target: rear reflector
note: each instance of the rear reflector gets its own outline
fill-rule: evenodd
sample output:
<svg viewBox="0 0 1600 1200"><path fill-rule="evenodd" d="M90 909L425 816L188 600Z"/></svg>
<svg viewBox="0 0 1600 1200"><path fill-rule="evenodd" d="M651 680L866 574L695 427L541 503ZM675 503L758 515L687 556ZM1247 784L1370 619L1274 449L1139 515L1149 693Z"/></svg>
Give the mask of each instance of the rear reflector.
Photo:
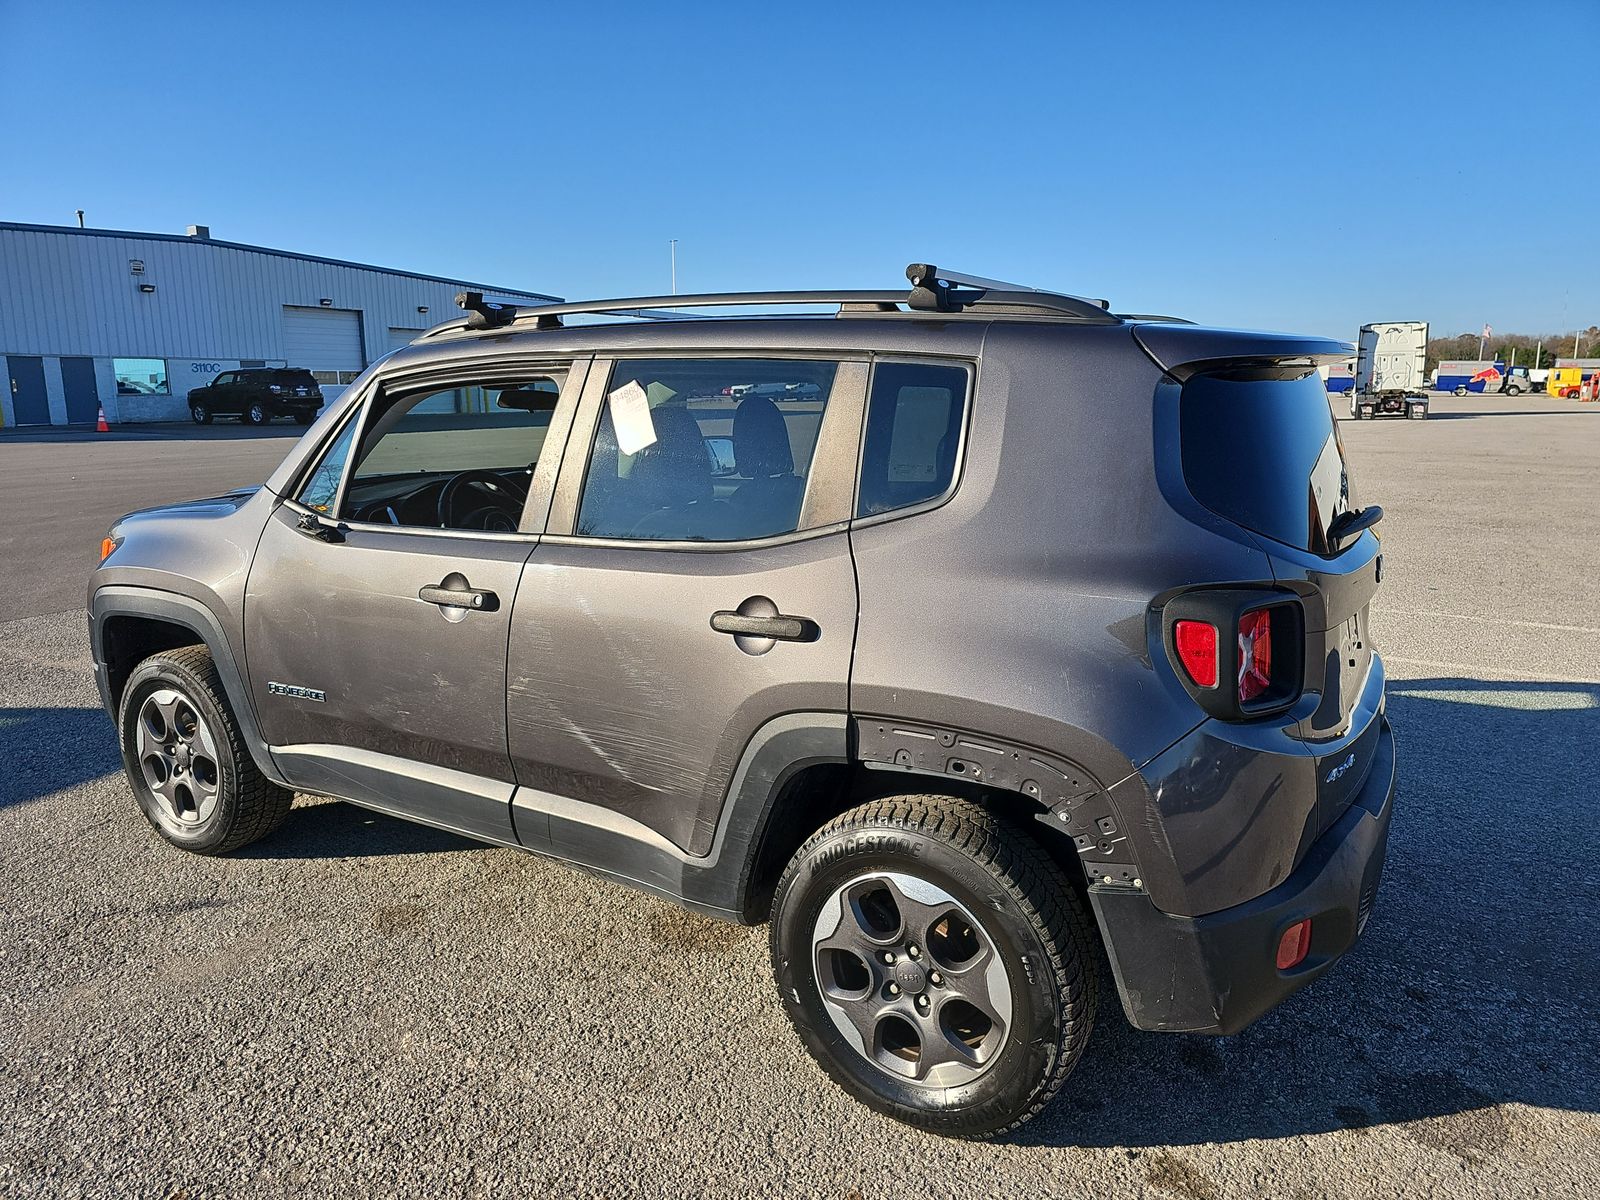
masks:
<svg viewBox="0 0 1600 1200"><path fill-rule="evenodd" d="M1312 920L1308 918L1295 923L1286 929L1280 938L1276 954L1276 965L1279 970L1287 970L1299 965L1307 957L1311 941Z"/></svg>
<svg viewBox="0 0 1600 1200"><path fill-rule="evenodd" d="M1240 619L1238 632L1239 652L1238 696L1241 703L1250 701L1265 693L1272 684L1272 651L1271 618L1270 609L1259 609L1245 615Z"/></svg>
<svg viewBox="0 0 1600 1200"><path fill-rule="evenodd" d="M1218 636L1216 627L1208 623L1190 620L1178 620L1174 627L1174 641L1179 660L1192 681L1199 687L1214 688L1218 683Z"/></svg>

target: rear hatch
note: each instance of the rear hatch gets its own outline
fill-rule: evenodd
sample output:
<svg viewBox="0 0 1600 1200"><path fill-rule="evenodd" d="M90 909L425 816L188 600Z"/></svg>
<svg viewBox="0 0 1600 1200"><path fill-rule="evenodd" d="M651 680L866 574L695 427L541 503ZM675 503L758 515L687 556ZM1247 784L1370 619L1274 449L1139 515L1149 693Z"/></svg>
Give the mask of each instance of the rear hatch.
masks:
<svg viewBox="0 0 1600 1200"><path fill-rule="evenodd" d="M1182 385L1179 403L1182 470L1189 491L1201 505L1251 534L1270 558L1277 583L1299 595L1304 610L1304 690L1319 699L1313 712L1299 706L1284 718L1284 731L1316 760L1317 798L1308 819L1302 850L1338 818L1362 786L1374 760L1382 701L1382 667L1372 648L1369 618L1381 568L1376 530L1335 537L1335 521L1359 508L1336 421L1316 367L1331 356L1349 353L1341 343L1253 334L1222 334L1190 327L1140 327L1140 342Z"/></svg>
<svg viewBox="0 0 1600 1200"><path fill-rule="evenodd" d="M321 399L320 387L309 369L279 369L272 373L271 383L278 389L276 394L297 399Z"/></svg>

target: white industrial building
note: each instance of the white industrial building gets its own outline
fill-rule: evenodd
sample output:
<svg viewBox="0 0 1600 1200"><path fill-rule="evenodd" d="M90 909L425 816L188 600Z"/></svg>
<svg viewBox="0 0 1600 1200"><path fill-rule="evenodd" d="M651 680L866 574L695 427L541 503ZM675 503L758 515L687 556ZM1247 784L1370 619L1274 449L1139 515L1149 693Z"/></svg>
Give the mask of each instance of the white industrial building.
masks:
<svg viewBox="0 0 1600 1200"><path fill-rule="evenodd" d="M3 426L93 423L101 406L112 423L185 420L187 392L225 370L251 366L305 367L313 371L330 399L370 363L434 324L458 314L453 297L463 289L514 302L537 303L554 297L212 239L206 226L191 226L187 236L0 222L0 355L10 384L0 396L0 422Z"/></svg>

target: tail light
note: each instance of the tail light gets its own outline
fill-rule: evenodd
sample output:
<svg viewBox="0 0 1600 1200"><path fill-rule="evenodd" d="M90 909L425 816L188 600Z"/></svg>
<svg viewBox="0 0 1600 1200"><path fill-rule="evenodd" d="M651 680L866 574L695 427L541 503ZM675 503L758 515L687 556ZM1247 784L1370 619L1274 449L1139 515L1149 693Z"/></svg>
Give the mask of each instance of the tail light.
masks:
<svg viewBox="0 0 1600 1200"><path fill-rule="evenodd" d="M1303 616L1299 600L1286 594L1252 589L1203 589L1181 594L1165 604L1163 618L1168 652L1186 689L1208 714L1226 720L1243 720L1285 710L1298 699L1303 688Z"/></svg>
<svg viewBox="0 0 1600 1200"><path fill-rule="evenodd" d="M1197 687L1216 688L1219 679L1217 650L1218 634L1216 627L1206 622L1193 620L1180 620L1175 623L1175 645L1180 663Z"/></svg>
<svg viewBox="0 0 1600 1200"><path fill-rule="evenodd" d="M1239 656L1238 692L1240 703L1248 703L1265 694L1271 688L1272 652L1271 621L1270 609L1259 609L1242 616L1238 629Z"/></svg>
<svg viewBox="0 0 1600 1200"><path fill-rule="evenodd" d="M273 384L268 386L271 394L280 394L282 390L281 385Z"/></svg>

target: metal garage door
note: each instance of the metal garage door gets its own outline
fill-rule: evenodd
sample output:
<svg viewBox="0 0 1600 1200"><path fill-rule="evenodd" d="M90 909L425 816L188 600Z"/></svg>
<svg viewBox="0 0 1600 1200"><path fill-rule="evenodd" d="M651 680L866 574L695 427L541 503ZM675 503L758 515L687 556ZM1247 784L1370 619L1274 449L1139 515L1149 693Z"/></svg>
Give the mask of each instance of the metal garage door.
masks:
<svg viewBox="0 0 1600 1200"><path fill-rule="evenodd" d="M389 349L391 350L403 347L407 345L422 334L425 330L394 327L389 327Z"/></svg>
<svg viewBox="0 0 1600 1200"><path fill-rule="evenodd" d="M361 334L361 314L356 311L285 306L283 310L285 355L289 367L326 372L358 372L366 366Z"/></svg>

